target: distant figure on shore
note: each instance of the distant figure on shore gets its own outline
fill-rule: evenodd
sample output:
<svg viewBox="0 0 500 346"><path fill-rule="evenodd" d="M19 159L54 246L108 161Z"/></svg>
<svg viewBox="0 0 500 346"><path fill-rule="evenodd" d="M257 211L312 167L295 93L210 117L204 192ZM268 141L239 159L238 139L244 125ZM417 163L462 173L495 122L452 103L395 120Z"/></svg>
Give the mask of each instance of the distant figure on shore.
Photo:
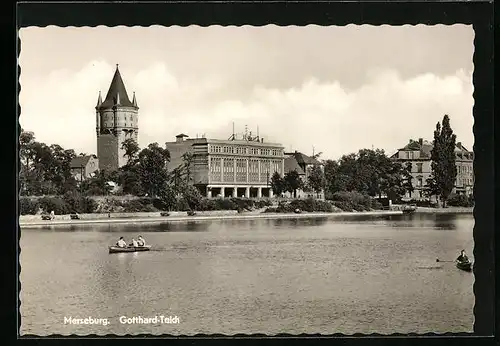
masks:
<svg viewBox="0 0 500 346"><path fill-rule="evenodd" d="M123 237L120 237L120 238L117 243L116 245L119 247L127 247L127 243L125 241Z"/></svg>
<svg viewBox="0 0 500 346"><path fill-rule="evenodd" d="M137 243L139 247L142 247L146 245L144 238L140 235L138 238Z"/></svg>
<svg viewBox="0 0 500 346"><path fill-rule="evenodd" d="M133 238L131 244L129 244L129 246L138 247L138 242L134 239Z"/></svg>
<svg viewBox="0 0 500 346"><path fill-rule="evenodd" d="M50 218L51 220L55 219L55 212L52 210L50 214Z"/></svg>
<svg viewBox="0 0 500 346"><path fill-rule="evenodd" d="M456 261L461 262L469 262L469 260L466 254L465 255L465 250L461 250L460 257L459 255L457 259L456 260Z"/></svg>

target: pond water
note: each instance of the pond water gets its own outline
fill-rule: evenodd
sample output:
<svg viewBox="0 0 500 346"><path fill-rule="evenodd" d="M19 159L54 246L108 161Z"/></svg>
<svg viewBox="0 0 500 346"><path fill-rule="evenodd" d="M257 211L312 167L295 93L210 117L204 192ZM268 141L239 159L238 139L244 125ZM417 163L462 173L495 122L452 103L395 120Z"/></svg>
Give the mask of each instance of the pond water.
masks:
<svg viewBox="0 0 500 346"><path fill-rule="evenodd" d="M381 333L472 332L474 297L473 290L474 274L456 269L454 264L435 260L454 260L462 248L472 257L474 220L472 215L431 215L416 214L375 218L259 220L186 222L152 225L95 225L55 227L44 229L23 228L20 241L21 335L79 334L171 334L175 335L257 333L272 335L279 333L299 334L304 333ZM148 252L109 254L107 246L114 244L123 235L127 241L140 234L154 247ZM164 316L163 323L120 323L121 318ZM89 319L107 319L107 324L68 324L70 318Z"/></svg>

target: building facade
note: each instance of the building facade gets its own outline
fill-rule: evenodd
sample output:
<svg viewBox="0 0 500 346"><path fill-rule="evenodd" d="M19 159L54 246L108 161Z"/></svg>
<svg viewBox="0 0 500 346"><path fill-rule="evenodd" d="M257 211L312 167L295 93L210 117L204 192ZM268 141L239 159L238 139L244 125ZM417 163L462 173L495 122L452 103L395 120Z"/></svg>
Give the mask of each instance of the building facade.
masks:
<svg viewBox="0 0 500 346"><path fill-rule="evenodd" d="M183 154L188 153L192 154L192 182L206 197L238 197L257 198L273 196L270 180L274 172L284 175L284 147L277 143L268 143L259 138L244 137L243 139L234 139L224 140L201 138L190 138L184 134L176 135L176 142L166 142L166 147L170 151L171 159L169 166L170 171L183 164Z"/></svg>
<svg viewBox="0 0 500 346"><path fill-rule="evenodd" d="M78 181L82 181L86 179L90 178L94 176L98 170L99 166L97 157L94 155L84 155L82 156L78 156L72 159L70 166L71 173L74 178Z"/></svg>
<svg viewBox="0 0 500 346"><path fill-rule="evenodd" d="M284 174L294 170L298 173L304 184L307 186L312 169L317 165L324 173L324 167L323 163L314 158L297 151L289 153L285 153L284 168ZM300 189L296 191L296 198L311 198L324 199L324 189L318 193L310 189ZM294 193L286 192L284 195L287 197L292 198Z"/></svg>
<svg viewBox="0 0 500 346"><path fill-rule="evenodd" d="M120 167L126 164L126 159L122 145L125 140L131 138L138 142L138 108L136 98L134 92L132 102L129 98L117 64L115 72L105 99L103 102L100 91L96 108L97 155L99 159L99 169L109 171L115 170Z"/></svg>
<svg viewBox="0 0 500 346"><path fill-rule="evenodd" d="M431 151L433 147L432 143L421 138L418 141L412 140L404 147L398 150L391 158L405 165L411 162L411 167L412 183L414 190L411 194L407 193L406 197L411 199L422 200L427 198L425 194L426 184L427 179L431 177L432 170L431 167ZM457 176L453 193L470 195L473 191L474 181L473 166L474 154L466 149L459 141L455 148L457 172Z"/></svg>

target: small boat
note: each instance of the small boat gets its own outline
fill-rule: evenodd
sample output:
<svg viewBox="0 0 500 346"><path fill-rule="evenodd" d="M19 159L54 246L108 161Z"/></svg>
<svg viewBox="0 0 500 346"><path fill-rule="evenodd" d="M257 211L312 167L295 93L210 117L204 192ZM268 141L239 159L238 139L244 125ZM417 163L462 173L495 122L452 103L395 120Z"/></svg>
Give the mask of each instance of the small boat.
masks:
<svg viewBox="0 0 500 346"><path fill-rule="evenodd" d="M472 262L468 261L464 262L456 262L456 267L459 269L466 271L471 271L472 269Z"/></svg>
<svg viewBox="0 0 500 346"><path fill-rule="evenodd" d="M126 247L110 246L109 247L109 253L113 253L130 252L148 251L151 249L151 245L144 245L146 246L136 247L130 246Z"/></svg>

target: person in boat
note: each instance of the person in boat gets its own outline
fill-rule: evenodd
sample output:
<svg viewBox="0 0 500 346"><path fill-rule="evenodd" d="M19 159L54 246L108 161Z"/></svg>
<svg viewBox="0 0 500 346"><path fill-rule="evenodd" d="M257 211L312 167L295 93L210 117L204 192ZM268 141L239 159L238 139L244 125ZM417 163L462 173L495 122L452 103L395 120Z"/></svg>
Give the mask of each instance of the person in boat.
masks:
<svg viewBox="0 0 500 346"><path fill-rule="evenodd" d="M138 247L138 242L134 239L132 239L132 241L129 245L129 246L134 247Z"/></svg>
<svg viewBox="0 0 500 346"><path fill-rule="evenodd" d="M459 256L457 257L456 261L458 262L465 263L469 262L469 260L465 252L465 250L461 250L461 252Z"/></svg>
<svg viewBox="0 0 500 346"><path fill-rule="evenodd" d="M137 240L137 243L139 247L142 247L146 245L144 238L140 235Z"/></svg>
<svg viewBox="0 0 500 346"><path fill-rule="evenodd" d="M125 241L123 237L120 237L120 238L116 244L119 247L127 247L127 243Z"/></svg>

